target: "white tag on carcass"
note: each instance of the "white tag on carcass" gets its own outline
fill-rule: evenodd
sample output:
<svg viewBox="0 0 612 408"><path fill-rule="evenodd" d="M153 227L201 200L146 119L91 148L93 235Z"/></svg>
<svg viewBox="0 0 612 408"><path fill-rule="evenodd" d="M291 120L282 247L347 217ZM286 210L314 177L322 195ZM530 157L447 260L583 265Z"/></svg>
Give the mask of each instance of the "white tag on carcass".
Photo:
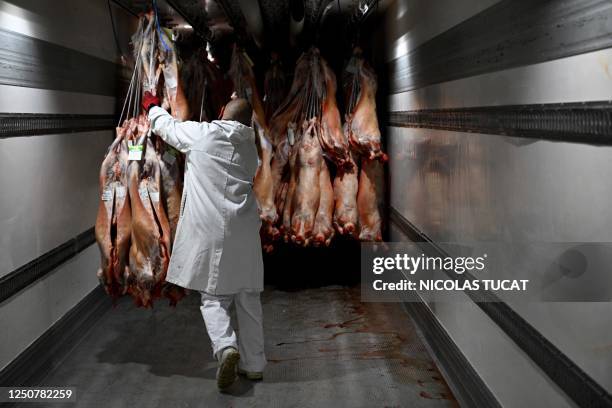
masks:
<svg viewBox="0 0 612 408"><path fill-rule="evenodd" d="M126 196L126 190L125 186L121 185L117 185L115 189L116 195L118 198L122 198Z"/></svg>
<svg viewBox="0 0 612 408"><path fill-rule="evenodd" d="M131 161L140 161L142 158L143 149L143 145L137 145L133 146L128 146L128 160Z"/></svg>
<svg viewBox="0 0 612 408"><path fill-rule="evenodd" d="M176 159L175 155L170 150L166 150L163 155L162 158L167 164L171 165L175 163Z"/></svg>
<svg viewBox="0 0 612 408"><path fill-rule="evenodd" d="M101 196L101 200L104 201L110 201L113 197L113 190L110 186L109 188L104 189Z"/></svg>
<svg viewBox="0 0 612 408"><path fill-rule="evenodd" d="M160 196L159 192L151 191L149 191L149 195L152 201L155 202L159 202L159 196Z"/></svg>
<svg viewBox="0 0 612 408"><path fill-rule="evenodd" d="M140 186L138 190L139 196L141 200L143 203L147 203L148 201L148 190L146 186Z"/></svg>
<svg viewBox="0 0 612 408"><path fill-rule="evenodd" d="M288 126L287 132L288 140L290 145L293 146L295 142L295 137L293 128L289 127Z"/></svg>
<svg viewBox="0 0 612 408"><path fill-rule="evenodd" d="M177 78L171 75L164 75L165 85L166 89L168 90L171 95L169 96L175 96L178 88Z"/></svg>

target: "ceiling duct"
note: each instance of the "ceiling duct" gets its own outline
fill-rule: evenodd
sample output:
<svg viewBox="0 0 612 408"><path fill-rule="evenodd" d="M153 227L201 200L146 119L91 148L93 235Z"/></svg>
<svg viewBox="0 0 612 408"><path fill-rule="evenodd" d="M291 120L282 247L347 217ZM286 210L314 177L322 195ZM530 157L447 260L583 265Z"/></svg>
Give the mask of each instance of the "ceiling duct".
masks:
<svg viewBox="0 0 612 408"><path fill-rule="evenodd" d="M293 47L297 44L297 38L302 31L304 26L305 14L305 9L304 0L290 0L289 5L289 14L290 18L289 33L289 37L290 43Z"/></svg>
<svg viewBox="0 0 612 408"><path fill-rule="evenodd" d="M255 0L238 0L239 5L247 25L247 30L251 35L256 45L261 48L263 44L264 28L259 2Z"/></svg>
<svg viewBox="0 0 612 408"><path fill-rule="evenodd" d="M200 0L157 0L156 3L161 24L170 28L183 28L189 25L197 35L204 39L210 38L210 32L207 22L207 15ZM112 0L112 2L134 15L138 16L146 12L151 9L152 2L148 0Z"/></svg>

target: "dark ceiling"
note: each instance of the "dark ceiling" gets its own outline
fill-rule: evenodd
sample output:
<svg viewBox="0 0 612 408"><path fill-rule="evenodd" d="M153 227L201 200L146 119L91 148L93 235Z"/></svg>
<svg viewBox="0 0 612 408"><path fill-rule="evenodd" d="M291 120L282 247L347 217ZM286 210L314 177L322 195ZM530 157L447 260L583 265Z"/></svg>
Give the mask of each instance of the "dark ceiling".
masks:
<svg viewBox="0 0 612 408"><path fill-rule="evenodd" d="M239 0L156 0L162 22L167 27L183 27L187 24L193 27L194 31L204 39L213 40L228 33L233 28L239 40L247 42L251 34ZM289 37L290 8L292 5L298 9L303 9L305 34L316 32L326 8L326 14L340 14L352 20L361 15L358 7L366 5L371 9L378 4L379 0L246 0L250 2L258 2L264 32L263 44L275 46ZM151 7L152 0L112 0L117 4L137 15Z"/></svg>

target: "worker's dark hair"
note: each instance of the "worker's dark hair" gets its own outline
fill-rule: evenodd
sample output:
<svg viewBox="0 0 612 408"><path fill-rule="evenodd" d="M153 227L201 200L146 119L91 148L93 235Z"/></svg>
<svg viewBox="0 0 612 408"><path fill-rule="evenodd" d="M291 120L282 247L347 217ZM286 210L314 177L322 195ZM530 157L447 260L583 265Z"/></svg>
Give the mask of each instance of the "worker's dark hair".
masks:
<svg viewBox="0 0 612 408"><path fill-rule="evenodd" d="M246 99L240 98L236 98L227 103L224 109L222 119L225 120L232 120L237 121L247 126L251 126L252 110L251 105Z"/></svg>

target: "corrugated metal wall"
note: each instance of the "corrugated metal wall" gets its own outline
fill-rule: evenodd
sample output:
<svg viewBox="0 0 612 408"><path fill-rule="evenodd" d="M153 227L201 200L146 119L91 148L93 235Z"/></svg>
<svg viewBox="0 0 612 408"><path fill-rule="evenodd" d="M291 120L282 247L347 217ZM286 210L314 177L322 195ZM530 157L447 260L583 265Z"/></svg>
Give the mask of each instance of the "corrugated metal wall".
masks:
<svg viewBox="0 0 612 408"><path fill-rule="evenodd" d="M16 125L8 119L16 115L4 115L0 132L0 173L0 276L4 276L92 227L96 216L99 165L112 136L119 73L118 54L106 1L57 0L52 2L29 0L0 1L0 114L28 113L26 122ZM0 304L0 326L11 329L3 332L0 347L0 368L5 366L97 285L95 273L99 259L96 246L90 246L71 260ZM124 52L128 52L127 42L132 16L113 6L117 29ZM33 136L22 136L29 128L43 128ZM49 127L61 128L66 131L59 134L43 130ZM107 130L88 131L88 127L98 129L101 122Z"/></svg>
<svg viewBox="0 0 612 408"><path fill-rule="evenodd" d="M608 176L612 171L612 148L593 144L558 142L490 134L481 130L487 126L476 119L469 123L453 122L461 110L475 116L474 108L498 107L492 114L508 114L517 134L527 134L512 107L541 104L532 114L543 124L552 110L562 108L560 103L610 100L612 93L611 50L612 12L609 2L587 1L528 2L524 1L422 1L400 0L393 2L386 15L387 61L391 73L389 107L393 125L386 130L390 158L390 206L436 242L494 241L499 242L608 242L612 240L612 213L609 205L612 189ZM482 310L472 303L430 303L432 310L504 406L567 406L573 404ZM604 388L612 390L611 330L606 320L611 311L610 303L514 303L509 305ZM439 117L417 118L420 129L412 123L397 123L424 110L433 111ZM407 238L392 224L391 239L398 242ZM537 134L543 138L567 137L558 132ZM588 129L589 121L577 123L580 129Z"/></svg>

